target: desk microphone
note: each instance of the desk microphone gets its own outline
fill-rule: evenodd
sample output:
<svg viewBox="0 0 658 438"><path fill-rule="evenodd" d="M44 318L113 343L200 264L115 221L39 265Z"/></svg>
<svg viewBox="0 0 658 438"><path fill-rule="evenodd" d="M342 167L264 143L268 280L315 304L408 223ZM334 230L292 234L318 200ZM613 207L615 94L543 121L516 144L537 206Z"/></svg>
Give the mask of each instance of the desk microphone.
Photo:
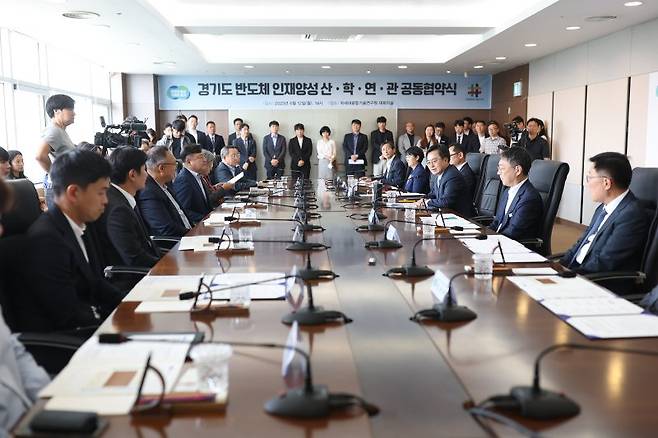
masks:
<svg viewBox="0 0 658 438"><path fill-rule="evenodd" d="M282 322L285 324L291 324L297 321L299 325L322 325L342 319L345 324L352 322L352 320L343 313L339 311L331 310L325 310L320 306L315 306L313 296L311 284L306 283L306 286L308 294L308 304L305 308L296 310L289 313L282 318Z"/></svg>
<svg viewBox="0 0 658 438"><path fill-rule="evenodd" d="M279 218L254 218L259 221L276 222L294 222L299 226L302 231L306 232L325 231L325 228L319 225L305 223L299 219L294 217L289 219ZM239 213L234 211L230 216L225 216L225 221L232 222L239 222L241 217Z"/></svg>
<svg viewBox="0 0 658 438"><path fill-rule="evenodd" d="M321 243L291 240L267 240L245 239L244 242L263 243L285 243L290 245L285 249L292 251L302 251L325 250L331 247ZM215 243L222 243L222 239L218 237L211 237L208 242ZM240 243L239 237L233 237L233 241L236 243Z"/></svg>
<svg viewBox="0 0 658 438"><path fill-rule="evenodd" d="M658 351L612 347L607 346L566 343L553 345L541 351L535 360L533 382L532 386L518 386L511 388L510 395L500 395L491 397L478 405L477 409L483 409L484 405L489 404L499 409L513 410L523 417L538 420L551 420L574 416L580 413L580 407L577 403L561 393L543 389L540 385L540 363L543 358L552 352L563 349L570 349L617 352L627 354L634 354L648 356L658 356ZM481 414L477 410L474 414Z"/></svg>
<svg viewBox="0 0 658 438"><path fill-rule="evenodd" d="M309 218L313 219L317 219L321 218L321 214L317 213L308 212L308 210L314 210L320 208L315 204L307 205L303 206L286 204L282 204L255 200L250 200L246 203L265 205L269 205L287 208L300 209L304 211Z"/></svg>
<svg viewBox="0 0 658 438"><path fill-rule="evenodd" d="M326 385L314 385L312 378L311 360L309 354L297 347L274 343L241 342L235 341L205 341L198 344L223 344L236 347L263 348L286 350L293 350L305 359L306 369L303 387L289 390L282 394L271 399L264 404L264 411L271 415L295 418L321 418L329 416L332 409L347 409L353 406L360 406L370 417L379 414L379 408L356 395L337 393L331 394ZM187 341L161 339L156 341L145 338L131 338L128 334L116 333L102 333L97 336L99 344L118 344L128 342L188 343Z"/></svg>
<svg viewBox="0 0 658 438"><path fill-rule="evenodd" d="M450 278L448 286L448 291L443 301L435 304L432 308L418 311L410 318L412 321L419 322L423 319L429 319L444 322L461 322L473 320L477 317L476 313L465 306L457 305L454 299L453 286L453 281L460 276L470 277L480 273L470 270L466 270L455 274ZM558 276L564 278L572 278L576 277L576 271L566 270L553 274L539 274L543 277ZM529 274L499 273L493 272L492 275L501 276L539 276L536 274Z"/></svg>
<svg viewBox="0 0 658 438"><path fill-rule="evenodd" d="M395 219L391 219L385 223L384 228L384 239L377 241L368 241L364 244L366 249L397 249L403 246L400 242L393 240L387 239L387 231L389 224L394 223L403 223L417 225L419 224L416 222L407 221Z"/></svg>
<svg viewBox="0 0 658 438"><path fill-rule="evenodd" d="M411 259L409 264L403 266L392 268L382 275L392 277L424 277L434 275L434 270L426 266L417 266L416 261L415 250L420 243L424 241L449 240L456 240L456 238L451 235L449 236L438 236L426 238L422 238L416 241L413 246ZM481 233L477 234L471 235L460 235L458 239L471 238L479 240L486 240L488 235ZM447 227L453 229L463 230L463 227L457 226L453 227Z"/></svg>

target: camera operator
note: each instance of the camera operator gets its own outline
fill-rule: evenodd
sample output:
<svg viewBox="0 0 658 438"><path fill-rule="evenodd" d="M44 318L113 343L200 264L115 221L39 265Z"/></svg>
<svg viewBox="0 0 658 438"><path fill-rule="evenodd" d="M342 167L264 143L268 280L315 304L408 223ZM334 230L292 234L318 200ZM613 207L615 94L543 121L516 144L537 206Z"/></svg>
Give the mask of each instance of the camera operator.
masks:
<svg viewBox="0 0 658 438"><path fill-rule="evenodd" d="M522 137L519 143L519 146L524 147L530 155L533 160L537 160L550 159L550 152L547 140L542 136L544 133L544 124L540 119L534 118L529 118L526 126L527 130L527 135Z"/></svg>
<svg viewBox="0 0 658 438"><path fill-rule="evenodd" d="M527 132L524 120L521 116L518 115L512 119L511 123L504 125L508 129L508 133L510 137L510 146L518 145L527 138Z"/></svg>

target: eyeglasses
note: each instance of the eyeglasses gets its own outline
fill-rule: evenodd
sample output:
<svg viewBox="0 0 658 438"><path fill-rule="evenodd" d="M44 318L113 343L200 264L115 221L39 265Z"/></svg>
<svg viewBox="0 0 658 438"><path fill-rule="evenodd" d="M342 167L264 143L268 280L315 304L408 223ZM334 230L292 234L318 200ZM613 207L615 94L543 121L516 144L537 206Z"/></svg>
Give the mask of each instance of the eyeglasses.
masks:
<svg viewBox="0 0 658 438"><path fill-rule="evenodd" d="M608 176L604 175L597 175L593 176L587 175L585 177L587 183L591 182L589 181L595 179L601 179L603 178L608 179L612 179Z"/></svg>
<svg viewBox="0 0 658 438"><path fill-rule="evenodd" d="M427 160L427 163L428 165L433 164L431 165L439 163L442 160L438 158L437 159L429 160Z"/></svg>

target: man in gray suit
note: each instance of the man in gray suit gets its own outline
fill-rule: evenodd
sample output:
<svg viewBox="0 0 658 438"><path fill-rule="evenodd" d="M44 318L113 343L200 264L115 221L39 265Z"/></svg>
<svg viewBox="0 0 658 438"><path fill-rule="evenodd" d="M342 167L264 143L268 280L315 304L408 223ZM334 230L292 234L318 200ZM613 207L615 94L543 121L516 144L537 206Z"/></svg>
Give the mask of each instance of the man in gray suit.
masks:
<svg viewBox="0 0 658 438"><path fill-rule="evenodd" d="M283 175L285 168L286 140L283 136L278 133L279 129L279 125L278 121L274 120L269 123L270 135L264 137L263 140L264 162L268 179L279 178Z"/></svg>
<svg viewBox="0 0 658 438"><path fill-rule="evenodd" d="M402 156L405 156L406 151L411 147L416 145L420 141L420 137L414 134L415 126L413 122L406 122L405 127L406 132L399 136L398 141L398 148Z"/></svg>

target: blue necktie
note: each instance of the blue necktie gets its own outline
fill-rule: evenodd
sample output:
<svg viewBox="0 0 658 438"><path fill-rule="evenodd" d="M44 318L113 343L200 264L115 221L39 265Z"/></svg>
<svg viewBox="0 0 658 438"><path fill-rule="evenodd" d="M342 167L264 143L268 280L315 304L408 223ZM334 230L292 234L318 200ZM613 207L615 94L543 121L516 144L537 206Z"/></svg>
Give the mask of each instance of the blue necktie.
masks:
<svg viewBox="0 0 658 438"><path fill-rule="evenodd" d="M605 208L602 208L597 216L591 225L590 230L586 236L584 237L569 263L568 267L570 268L574 263L583 246L587 243L588 240L591 235L597 233L600 226L603 220L607 214Z"/></svg>

